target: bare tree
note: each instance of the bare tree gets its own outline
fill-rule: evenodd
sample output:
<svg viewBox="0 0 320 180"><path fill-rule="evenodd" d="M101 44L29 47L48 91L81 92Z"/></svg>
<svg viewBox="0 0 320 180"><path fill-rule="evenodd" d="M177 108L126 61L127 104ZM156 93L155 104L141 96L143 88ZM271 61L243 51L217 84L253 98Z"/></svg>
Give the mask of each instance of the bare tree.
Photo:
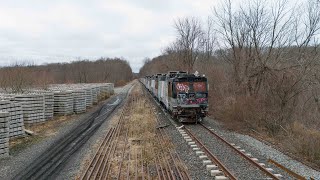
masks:
<svg viewBox="0 0 320 180"><path fill-rule="evenodd" d="M201 24L199 20L193 17L189 18L178 19L175 23L175 26L174 26L177 32L177 38L176 43L175 41L170 49L178 54L179 61L186 65L187 70L190 72L193 70L193 66L195 62L199 56L202 49L204 45L203 38L204 33L202 29Z"/></svg>
<svg viewBox="0 0 320 180"><path fill-rule="evenodd" d="M132 70L129 64L126 60L119 58L102 58L96 61L81 60L70 63L59 64L51 64L39 66L33 66L21 64L14 65L10 67L6 67L0 68L0 87L6 91L11 92L23 92L27 88L32 86L36 86L44 88L50 83L84 83L107 82L112 82L116 84L123 84L131 80L132 80Z"/></svg>
<svg viewBox="0 0 320 180"><path fill-rule="evenodd" d="M233 9L231 0L227 0L221 7L215 9L213 17L216 25L215 30L218 35L220 46L223 58L233 66L233 77L238 87L246 87L238 89L250 95L256 96L265 92L270 93L274 101L269 105L272 107L278 107L280 116L276 122L280 124L292 118L299 95L308 89L308 84L314 81L308 81L313 74L316 60L318 60L316 42L310 41L315 38L319 29L319 20L320 16L319 3L313 0L310 0L306 6L300 4L298 8L286 8L287 0L281 0L277 1L270 8L262 1L256 0L248 1L248 4L237 9ZM277 106L273 103L279 104Z"/></svg>

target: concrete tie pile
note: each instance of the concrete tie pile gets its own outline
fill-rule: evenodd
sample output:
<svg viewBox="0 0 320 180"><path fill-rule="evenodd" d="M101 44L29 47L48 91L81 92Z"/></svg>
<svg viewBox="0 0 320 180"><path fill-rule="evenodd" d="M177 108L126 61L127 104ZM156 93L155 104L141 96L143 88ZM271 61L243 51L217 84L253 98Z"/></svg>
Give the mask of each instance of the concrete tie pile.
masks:
<svg viewBox="0 0 320 180"><path fill-rule="evenodd" d="M44 114L45 110L45 106L44 95L38 94L20 94L16 96L15 95L14 100L15 102L20 104L22 108L23 114L23 118L25 123L34 123L41 122L45 121L45 117Z"/></svg>
<svg viewBox="0 0 320 180"><path fill-rule="evenodd" d="M45 119L48 120L53 118L54 112L53 114L54 106L54 93L49 91L45 91L47 92L42 92L43 96L44 94L45 102Z"/></svg>
<svg viewBox="0 0 320 180"><path fill-rule="evenodd" d="M108 96L108 87L105 85L101 86L100 85L101 99L106 99Z"/></svg>
<svg viewBox="0 0 320 180"><path fill-rule="evenodd" d="M114 94L114 87L113 83L99 83L101 84L96 83L98 84L93 84L93 86L96 86L92 88L97 88L99 89L97 95L98 93L98 100L102 100L107 98L108 97L112 94Z"/></svg>
<svg viewBox="0 0 320 180"><path fill-rule="evenodd" d="M85 90L81 90L80 89L72 91L73 99L73 110L76 114L83 113L86 111L86 92Z"/></svg>
<svg viewBox="0 0 320 180"><path fill-rule="evenodd" d="M92 107L93 103L93 99L92 90L91 88L86 88L85 91L86 107L87 108Z"/></svg>
<svg viewBox="0 0 320 180"><path fill-rule="evenodd" d="M112 83L105 83L104 86L105 87L107 91L107 95L110 96L112 94L114 94L114 84Z"/></svg>
<svg viewBox="0 0 320 180"><path fill-rule="evenodd" d="M96 87L92 87L92 94L93 104L97 104L98 102L98 88Z"/></svg>
<svg viewBox="0 0 320 180"><path fill-rule="evenodd" d="M8 116L9 118L9 113L4 111L0 111L0 158L7 157L9 156L9 121Z"/></svg>
<svg viewBox="0 0 320 180"><path fill-rule="evenodd" d="M9 120L9 134L10 138L14 137L23 136L25 135L24 125L23 116L23 112L21 106L17 103L12 102L5 100L4 101L0 101L0 111L4 111L9 113L8 122Z"/></svg>
<svg viewBox="0 0 320 180"><path fill-rule="evenodd" d="M71 91L55 91L54 94L54 115L68 115L73 114L73 96Z"/></svg>
<svg viewBox="0 0 320 180"><path fill-rule="evenodd" d="M104 100L105 99L105 95L104 91L103 86L97 86L98 90L98 101Z"/></svg>
<svg viewBox="0 0 320 180"><path fill-rule="evenodd" d="M45 113L44 111L45 120L49 120L53 118L54 101L54 93L50 91L42 90L35 90L35 89L31 91L31 93L35 93L44 95L44 102L45 106L44 109Z"/></svg>

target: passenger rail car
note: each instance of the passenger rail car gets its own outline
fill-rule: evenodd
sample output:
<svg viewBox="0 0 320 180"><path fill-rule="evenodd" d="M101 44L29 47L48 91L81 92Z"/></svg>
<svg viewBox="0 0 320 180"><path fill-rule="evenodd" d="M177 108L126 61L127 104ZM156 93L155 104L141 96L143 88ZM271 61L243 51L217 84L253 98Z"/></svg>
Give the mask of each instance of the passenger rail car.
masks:
<svg viewBox="0 0 320 180"><path fill-rule="evenodd" d="M187 72L177 71L171 71L166 74L158 74L151 76L147 76L139 79L150 92L159 103L163 106L169 111L172 116L180 122L194 122L192 123L200 122L207 115L208 111L208 83L206 77L193 74L188 74Z"/></svg>

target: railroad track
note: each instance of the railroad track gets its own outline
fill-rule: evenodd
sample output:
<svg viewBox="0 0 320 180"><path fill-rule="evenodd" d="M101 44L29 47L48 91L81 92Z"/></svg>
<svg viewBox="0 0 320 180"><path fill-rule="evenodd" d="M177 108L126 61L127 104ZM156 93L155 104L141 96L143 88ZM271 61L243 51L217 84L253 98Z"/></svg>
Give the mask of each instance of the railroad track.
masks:
<svg viewBox="0 0 320 180"><path fill-rule="evenodd" d="M191 131L186 128L184 129L179 130L180 132L191 147L193 147L197 155L199 155L200 159L208 159L206 158L210 159L206 161L206 160L203 161L205 165L211 165L212 163L212 166L209 166L211 171L212 168L211 174L214 174L216 177L216 179L226 179L235 180L237 179L232 173L229 169L227 169L225 165L208 149L202 141L198 139ZM194 143L193 141L192 143L192 139L196 142ZM200 148L197 147L199 146ZM216 168L218 167L219 169Z"/></svg>
<svg viewBox="0 0 320 180"><path fill-rule="evenodd" d="M167 140L170 138L169 137L166 131L163 127L165 126L165 122L162 121L157 112L156 115L157 114L156 119L157 117L158 128L159 126L157 133L158 132L159 135L158 138L161 144L161 147L167 148L167 150L169 153L169 160L166 160L166 166L167 164L166 172L170 172L170 174L167 174L167 179L192 179L186 171L186 167L184 166L179 166L179 164L183 164L180 158L175 150L169 150L167 147L165 140ZM170 140L170 146L173 146L172 142Z"/></svg>
<svg viewBox="0 0 320 180"><path fill-rule="evenodd" d="M266 168L264 163L259 163L257 158L252 158L252 155L248 153L245 153L245 150L234 144L228 142L222 137L215 133L213 129L207 127L200 123L196 125L185 125L183 129L179 130L179 131L187 142L195 142L199 148L195 150L195 154L204 152L206 157L203 159L210 159L214 166L213 170L207 166L207 170L210 170L211 175L223 179L225 178L223 176L228 177L225 179L242 179L246 175L242 175L241 178L237 176L239 176L239 172L234 167L230 166L230 162L226 163L226 155L222 155L221 152L214 150L217 148L217 144L214 146L208 147L208 141L204 141L204 137L207 139L216 139L215 143L219 143L219 146L223 146L224 151L231 153L229 156L233 156L235 162L246 161L248 169L251 166L257 169L253 171L253 169L241 172L245 174L250 174L251 172L256 172L260 171L258 178L269 178L278 180L281 179L282 175L274 173L272 168ZM211 136L202 135L203 137L199 138L197 132L201 131L205 132L209 132ZM199 155L200 159L201 159L201 154ZM198 131L194 130L198 129ZM200 129L197 128L201 127ZM229 152L232 151L233 153ZM219 176L224 175L221 177Z"/></svg>
<svg viewBox="0 0 320 180"><path fill-rule="evenodd" d="M126 92L120 94L109 99L104 105L94 112L80 124L68 133L62 138L59 139L33 162L14 177L13 179L17 179L21 180L28 179L53 179L59 172L67 162L72 155L88 140L101 125L113 112L120 105L127 94Z"/></svg>
<svg viewBox="0 0 320 180"><path fill-rule="evenodd" d="M199 125L202 127L215 137L220 140L220 141L228 146L236 152L242 157L258 168L268 176L273 179L279 180L280 178L279 174L275 174L273 173L265 167L266 166L262 163L257 162L256 159L251 157L251 154L247 153L244 152L246 151L241 150L240 147L239 147L234 144L230 143L227 141L221 136L216 133L215 133L213 129L209 128L201 123Z"/></svg>
<svg viewBox="0 0 320 180"><path fill-rule="evenodd" d="M190 146L200 158L204 158L204 164L208 163L207 170L210 170L210 175L215 175L216 179L238 179L237 174L235 176L231 167L231 169L226 168L229 167L220 159L224 157L215 156L211 151L200 138L197 137L196 133L194 133L192 129L190 129L188 125L185 125L183 129L179 129L179 131L187 142L188 143L193 143ZM225 144L235 152L243 159L248 162L253 166L261 171L261 174L264 174L265 177L260 178L265 178L270 177L268 178L279 180L282 176L279 174L273 173L271 168L265 168L265 164L257 162L257 158L252 158L250 154L245 153L245 151L241 149L237 146L228 142L223 138L217 134L211 129L200 123L197 125L189 125L191 126L195 126L202 127L204 131L208 131L212 136L213 138L217 138L220 142L220 143ZM175 121L170 118L166 112L166 110L160 107L159 103L154 100L155 104L157 104L164 113L171 124L172 124L176 127L182 126L183 124ZM148 93L152 99L152 94ZM208 159L208 161L205 160Z"/></svg>
<svg viewBox="0 0 320 180"><path fill-rule="evenodd" d="M151 141L143 138L139 139L136 133L144 133L145 127L142 124L140 129L132 128L133 116L137 116L136 111L138 106L150 103L143 100L146 99L145 94L141 94L141 89L140 92L133 95L129 95L128 99L120 115L115 127L111 128L106 134L96 153L83 173L80 179L84 180L91 179L166 179L171 180L190 179L186 170L178 156L173 150L168 147L170 143L166 134L161 128L157 128L160 122L156 117L156 114L154 120L145 121L144 123L151 123L153 128L150 132L155 133L149 137L151 137ZM149 106L149 109L143 109L143 113L149 113L151 117L154 113L153 110Z"/></svg>

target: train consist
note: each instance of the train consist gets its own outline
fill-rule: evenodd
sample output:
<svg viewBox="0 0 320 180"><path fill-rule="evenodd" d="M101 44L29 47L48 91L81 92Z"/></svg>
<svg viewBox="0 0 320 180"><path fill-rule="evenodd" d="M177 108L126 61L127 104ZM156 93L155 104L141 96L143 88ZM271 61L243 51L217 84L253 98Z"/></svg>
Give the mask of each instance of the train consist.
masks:
<svg viewBox="0 0 320 180"><path fill-rule="evenodd" d="M171 115L180 122L190 122L194 123L201 122L203 118L207 115L208 109L208 85L207 78L203 76L199 76L198 73L190 74L186 72L178 71L171 71L166 74L157 74L139 79L161 105L168 110Z"/></svg>

